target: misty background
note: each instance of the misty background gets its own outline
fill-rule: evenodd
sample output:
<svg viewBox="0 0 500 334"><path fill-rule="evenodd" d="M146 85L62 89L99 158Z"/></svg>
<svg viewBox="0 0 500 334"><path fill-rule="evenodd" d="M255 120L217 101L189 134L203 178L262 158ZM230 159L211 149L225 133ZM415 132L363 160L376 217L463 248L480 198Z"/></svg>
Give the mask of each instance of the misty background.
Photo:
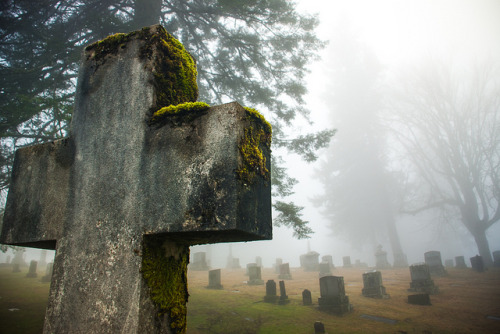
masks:
<svg viewBox="0 0 500 334"><path fill-rule="evenodd" d="M410 264L423 261L424 251L439 250L443 260L463 255L466 259L480 253L474 238L461 221L460 215L453 208L443 211L438 207L417 213L418 208L439 200L413 165L416 155L409 156L401 136L408 134L422 113L411 108L423 100L411 101L411 97L424 96L426 92L434 92L436 101L447 101L446 88L452 88L457 106L482 105L472 99L481 93L478 88L482 85L492 107L499 107L500 67L500 2L492 0L468 1L333 1L309 0L297 2L297 13L318 14L320 23L316 30L318 38L329 43L319 53L322 58L308 65L310 72L304 80L308 91L305 100L313 125L298 117L293 122L293 130L297 135L328 129L337 130L328 147L318 150L318 161L307 163L297 155L288 153L281 148L273 148L273 154L280 153L290 176L298 180L290 199L303 208L302 217L314 232L309 239L296 240L293 229L286 227L274 227L272 241L192 246L190 252L206 251L212 268L225 268L230 246L233 256L239 258L242 266L255 260L256 255L262 257L264 266L270 267L278 257L298 268L300 255L312 250L324 255L332 255L335 266L342 265L342 257L349 255L353 263L357 258L372 267L375 263L374 251L379 243L388 253L389 262L393 262L394 241L390 237L390 225L395 227L401 249ZM491 252L500 249L500 223L495 223L485 231ZM39 250L27 249L26 260L39 260ZM492 194L487 211L492 215L499 203ZM492 117L492 137L500 126L498 115ZM500 146L495 146L488 156L498 157ZM0 263L13 253L9 250L0 254ZM486 188L499 187L498 182L486 181ZM432 145L430 140L423 149L430 154ZM430 156L429 161L439 161L438 156ZM436 183L443 186L444 180ZM437 123L429 122L429 127Z"/></svg>

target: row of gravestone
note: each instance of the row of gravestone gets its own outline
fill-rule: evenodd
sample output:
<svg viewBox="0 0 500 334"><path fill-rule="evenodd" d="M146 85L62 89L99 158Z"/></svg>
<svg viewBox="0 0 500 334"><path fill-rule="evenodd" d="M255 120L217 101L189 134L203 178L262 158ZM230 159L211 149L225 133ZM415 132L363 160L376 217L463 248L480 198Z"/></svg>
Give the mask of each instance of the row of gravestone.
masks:
<svg viewBox="0 0 500 334"><path fill-rule="evenodd" d="M27 278L34 278L38 277L37 270L38 265L38 261L32 260L30 263L29 267L28 272L26 275ZM46 265L45 275L41 278L42 283L43 282L50 282L51 280L53 269L53 263L51 262ZM19 263L13 263L12 266L12 272L14 273L18 273L22 271Z"/></svg>
<svg viewBox="0 0 500 334"><path fill-rule="evenodd" d="M447 274L445 267L449 268L454 267L459 269L463 269L467 268L464 256L456 256L454 264L453 259L449 259L445 261L445 266L443 266L440 251L429 251L424 254L425 263L429 265L431 275L435 275L442 276ZM475 256L470 258L471 268L475 271L480 272L484 272L486 269L483 259L479 254ZM491 254L493 254L494 263L492 264L496 267L500 267L500 251L495 251Z"/></svg>

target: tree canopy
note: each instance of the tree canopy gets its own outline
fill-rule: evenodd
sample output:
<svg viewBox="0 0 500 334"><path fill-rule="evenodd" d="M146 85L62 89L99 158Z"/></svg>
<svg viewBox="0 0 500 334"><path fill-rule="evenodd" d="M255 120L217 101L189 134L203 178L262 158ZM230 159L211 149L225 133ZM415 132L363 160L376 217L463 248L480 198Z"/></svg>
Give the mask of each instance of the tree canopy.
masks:
<svg viewBox="0 0 500 334"><path fill-rule="evenodd" d="M192 0L188 1L180 0L104 0L98 1L58 0L31 1L27 0L5 0L0 3L0 82L1 190L8 189L13 150L20 146L52 140L65 136L71 116L78 63L83 46L115 33L130 31L159 22L173 35L180 40L197 61L200 101L217 104L235 100L244 105L259 109L269 118L273 126L273 145L301 155L306 161L314 161L317 157L315 153L318 148L326 146L333 134L330 130L312 134L291 135L289 130L299 116L309 121L303 98L306 93L304 81L308 63L316 58L324 43L315 36L314 30L318 23L317 17L298 14L293 3L283 0ZM289 177L279 157L275 157L273 177L274 195L283 197L291 194L293 185L296 181ZM293 227L298 237L306 237L311 232L298 214L291 220L284 220L279 223ZM300 207L288 203L287 209L300 210ZM273 206L279 211L283 208L282 204Z"/></svg>

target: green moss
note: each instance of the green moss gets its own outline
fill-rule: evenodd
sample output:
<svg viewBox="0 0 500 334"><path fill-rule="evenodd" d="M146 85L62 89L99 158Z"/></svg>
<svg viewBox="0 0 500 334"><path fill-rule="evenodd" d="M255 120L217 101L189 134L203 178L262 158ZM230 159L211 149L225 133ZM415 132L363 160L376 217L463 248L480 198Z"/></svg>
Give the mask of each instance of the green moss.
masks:
<svg viewBox="0 0 500 334"><path fill-rule="evenodd" d="M85 50L90 53L88 57L92 57L97 62L104 62L105 56L111 54L116 54L120 48L125 48L126 44L136 32L133 32L128 34L120 33L115 34L111 35L104 39L94 43L86 47Z"/></svg>
<svg viewBox="0 0 500 334"><path fill-rule="evenodd" d="M270 123L266 120L262 114L255 109L248 107L244 107L244 108L247 112L247 117L261 123L265 132L270 135L269 136L269 147L270 147L272 131L272 127Z"/></svg>
<svg viewBox="0 0 500 334"><path fill-rule="evenodd" d="M169 325L174 333L186 333L186 319L187 311L186 304L188 299L187 282L187 267L189 260L189 246L185 245L181 245L171 242L163 242L156 238L146 238L143 244L142 274L148 286L151 299L158 310L158 318L161 319L163 315L167 314L170 322Z"/></svg>
<svg viewBox="0 0 500 334"><path fill-rule="evenodd" d="M164 107L158 110L154 113L149 121L150 125L156 124L160 124L165 123L169 121L173 123L178 124L183 122L190 121L195 118L207 111L210 107L207 103L201 102L188 102L175 105L171 105L167 107Z"/></svg>
<svg viewBox="0 0 500 334"><path fill-rule="evenodd" d="M266 139L267 135L263 129L255 129L252 127L247 127L245 130L244 137L241 141L239 147L242 159L242 163L236 172L239 178L247 184L252 184L257 176L259 176L267 180L269 179L269 171L266 167L266 158L263 153L261 146L268 141Z"/></svg>

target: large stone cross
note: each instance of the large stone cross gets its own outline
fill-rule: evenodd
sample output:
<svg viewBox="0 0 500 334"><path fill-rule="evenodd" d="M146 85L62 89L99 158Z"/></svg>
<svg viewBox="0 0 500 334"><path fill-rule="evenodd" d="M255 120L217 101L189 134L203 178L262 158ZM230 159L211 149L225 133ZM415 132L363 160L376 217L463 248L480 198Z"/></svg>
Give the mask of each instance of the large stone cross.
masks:
<svg viewBox="0 0 500 334"><path fill-rule="evenodd" d="M196 65L184 47L159 25L128 34L116 34L86 48L79 75L74 111L69 138L17 150L0 239L1 243L57 250L43 333L183 333L186 327L187 271L190 244L271 239L270 144L270 126L258 113L234 103L209 108L194 104L184 104L179 107L161 108L197 100Z"/></svg>

